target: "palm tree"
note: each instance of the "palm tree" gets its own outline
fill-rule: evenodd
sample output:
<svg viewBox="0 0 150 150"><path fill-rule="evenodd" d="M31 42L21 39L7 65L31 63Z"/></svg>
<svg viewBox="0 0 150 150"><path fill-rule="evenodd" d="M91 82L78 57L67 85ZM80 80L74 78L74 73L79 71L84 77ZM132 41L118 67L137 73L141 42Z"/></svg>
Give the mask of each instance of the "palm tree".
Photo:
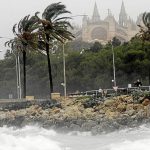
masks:
<svg viewBox="0 0 150 150"><path fill-rule="evenodd" d="M140 28L140 30L138 34L136 35L141 39L143 40L141 41L145 41L143 42L148 41L150 42L150 12L147 13L145 12L142 17L143 22L144 26L140 25L138 25Z"/></svg>
<svg viewBox="0 0 150 150"><path fill-rule="evenodd" d="M5 43L5 45L7 45L12 48L13 51L15 47L16 51L17 50L21 51L23 55L23 98L27 97L26 96L26 56L27 50L31 50L36 49L37 45L38 38L37 34L38 36L37 30L39 26L38 22L37 17L33 16L31 18L29 14L28 16L25 16L19 23L14 25L13 28L13 32L15 36L15 38Z"/></svg>
<svg viewBox="0 0 150 150"><path fill-rule="evenodd" d="M40 35L40 42L43 43L41 42L45 43L45 48L47 56L48 67L50 86L50 92L53 93L53 87L52 74L51 67L50 56L49 51L50 53L50 47L54 46L53 45L53 41L56 40L64 44L65 40L72 40L73 36L74 37L71 32L68 31L69 26L70 27L72 28L71 24L67 20L72 18L68 17L62 17L61 15L67 14L71 12L67 11L65 5L64 5L59 2L60 3L54 3L48 6L44 11L42 15L42 19L41 19L37 16L38 20L39 18L39 23L41 24L41 28L39 29Z"/></svg>
<svg viewBox="0 0 150 150"><path fill-rule="evenodd" d="M142 17L142 19L144 26L140 25L138 25L140 28L140 30L138 34L137 33L137 37L141 39L143 42L143 47L145 42L150 42L150 12L147 13L145 12ZM148 74L149 78L149 85L150 83L150 65L148 69L149 71L149 76Z"/></svg>

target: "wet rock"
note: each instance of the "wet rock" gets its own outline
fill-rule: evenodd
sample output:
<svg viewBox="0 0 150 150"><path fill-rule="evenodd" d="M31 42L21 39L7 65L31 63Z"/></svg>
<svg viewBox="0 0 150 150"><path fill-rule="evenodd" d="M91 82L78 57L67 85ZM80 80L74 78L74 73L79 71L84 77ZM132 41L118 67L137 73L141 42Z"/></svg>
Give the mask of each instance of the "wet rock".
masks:
<svg viewBox="0 0 150 150"><path fill-rule="evenodd" d="M143 103L142 101L143 106L145 106L150 105L150 100L148 99L144 99Z"/></svg>
<svg viewBox="0 0 150 150"><path fill-rule="evenodd" d="M80 131L81 129L79 125L75 124L71 124L70 126L70 130L73 131Z"/></svg>
<svg viewBox="0 0 150 150"><path fill-rule="evenodd" d="M130 116L132 116L136 113L134 109L130 109L132 110L127 110L125 113Z"/></svg>
<svg viewBox="0 0 150 150"><path fill-rule="evenodd" d="M91 131L92 135L96 135L103 132L103 129L99 126L98 125L93 127L92 127Z"/></svg>
<svg viewBox="0 0 150 150"><path fill-rule="evenodd" d="M97 122L90 120L86 121L88 122L83 123L81 127L82 127L82 131L91 131L92 127L96 126L97 124Z"/></svg>
<svg viewBox="0 0 150 150"><path fill-rule="evenodd" d="M0 113L0 120L2 120L6 118L6 113Z"/></svg>
<svg viewBox="0 0 150 150"><path fill-rule="evenodd" d="M136 115L137 117L144 118L146 117L146 112L143 110L139 110Z"/></svg>

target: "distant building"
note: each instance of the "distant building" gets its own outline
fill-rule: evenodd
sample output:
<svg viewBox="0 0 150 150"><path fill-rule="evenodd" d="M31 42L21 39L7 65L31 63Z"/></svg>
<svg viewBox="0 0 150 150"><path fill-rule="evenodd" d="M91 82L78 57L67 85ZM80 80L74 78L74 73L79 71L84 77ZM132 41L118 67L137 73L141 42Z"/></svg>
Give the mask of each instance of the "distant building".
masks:
<svg viewBox="0 0 150 150"><path fill-rule="evenodd" d="M119 16L119 21L117 22L112 14L110 10L108 10L108 16L103 20L101 20L96 2L95 4L93 14L91 19L88 18L88 16L84 16L82 22L82 29L78 33L77 37L83 38L82 39L82 41L89 42L98 41L104 44L111 40L114 36L123 42L128 41L138 32L138 28L135 22L129 17L128 16L125 9L124 2L122 2L121 8ZM139 23L141 20L141 15L140 15L137 21ZM80 37L79 35L80 32Z"/></svg>

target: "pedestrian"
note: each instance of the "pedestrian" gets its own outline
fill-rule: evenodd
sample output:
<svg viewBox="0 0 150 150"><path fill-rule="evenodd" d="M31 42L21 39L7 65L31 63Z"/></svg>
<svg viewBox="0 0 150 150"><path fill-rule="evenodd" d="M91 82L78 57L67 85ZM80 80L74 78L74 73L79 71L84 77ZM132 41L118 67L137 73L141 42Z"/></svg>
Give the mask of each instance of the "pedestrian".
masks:
<svg viewBox="0 0 150 150"><path fill-rule="evenodd" d="M138 79L138 80L134 82L134 86L138 87L142 86L142 82Z"/></svg>

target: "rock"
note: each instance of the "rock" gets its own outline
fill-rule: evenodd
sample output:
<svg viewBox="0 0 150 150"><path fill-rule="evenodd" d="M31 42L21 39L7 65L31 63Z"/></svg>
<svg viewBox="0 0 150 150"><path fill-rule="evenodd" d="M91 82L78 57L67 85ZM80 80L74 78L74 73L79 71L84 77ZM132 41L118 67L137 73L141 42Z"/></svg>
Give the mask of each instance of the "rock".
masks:
<svg viewBox="0 0 150 150"><path fill-rule="evenodd" d="M105 114L108 119L112 119L118 117L119 113L117 112L112 112L111 110L107 110Z"/></svg>
<svg viewBox="0 0 150 150"><path fill-rule="evenodd" d="M86 101L83 102L84 109L85 108L95 108L93 107L98 106L100 101L96 99L92 98L93 99L90 99Z"/></svg>
<svg viewBox="0 0 150 150"><path fill-rule="evenodd" d="M104 109L100 109L102 110L99 110L99 114L105 114L106 111Z"/></svg>
<svg viewBox="0 0 150 150"><path fill-rule="evenodd" d="M133 104L127 104L126 107L126 111L134 110L133 109Z"/></svg>
<svg viewBox="0 0 150 150"><path fill-rule="evenodd" d="M129 104L133 103L133 97L132 96L128 96L124 98L127 104Z"/></svg>
<svg viewBox="0 0 150 150"><path fill-rule="evenodd" d="M71 124L70 127L71 131L80 131L80 129L81 129L79 125L75 124Z"/></svg>
<svg viewBox="0 0 150 150"><path fill-rule="evenodd" d="M6 113L0 113L0 120L2 120L6 118Z"/></svg>
<svg viewBox="0 0 150 150"><path fill-rule="evenodd" d="M46 106L48 105L45 103L41 105L33 104L29 107L22 109L6 111L0 111L0 126L6 125L23 126L31 124L37 123L45 128L51 128L64 131L90 131L94 134L105 132L109 132L113 131L117 129L123 129L127 127L135 127L141 124L141 123L145 123L150 122L150 107L149 100L145 99L146 100L139 104L133 102L133 98L130 96L119 96L112 99L107 99L103 102L96 101L94 100L91 108L84 108L83 103L88 100L77 99L79 100L73 99L68 99L65 101L60 101L62 108Z"/></svg>
<svg viewBox="0 0 150 150"><path fill-rule="evenodd" d="M121 116L120 114L120 117L116 119L116 122L121 125L125 126L129 124L130 120L129 117L130 116L126 114L122 114Z"/></svg>
<svg viewBox="0 0 150 150"><path fill-rule="evenodd" d="M121 103L117 106L117 110L120 112L122 112L126 111L126 104L125 103Z"/></svg>
<svg viewBox="0 0 150 150"><path fill-rule="evenodd" d="M146 106L150 104L150 100L148 99L144 99L143 103L142 101L143 106Z"/></svg>
<svg viewBox="0 0 150 150"><path fill-rule="evenodd" d="M90 119L94 117L96 115L96 111L95 113L93 108L88 108L84 110L83 115L86 119Z"/></svg>
<svg viewBox="0 0 150 150"><path fill-rule="evenodd" d="M147 118L148 117L150 117L150 105L146 105L148 106L145 106L145 110Z"/></svg>
<svg viewBox="0 0 150 150"><path fill-rule="evenodd" d="M6 119L14 120L15 117L13 113L9 112L7 112L6 115Z"/></svg>
<svg viewBox="0 0 150 150"><path fill-rule="evenodd" d="M70 107L66 107L64 114L67 114L65 116L73 118L77 118L76 119L82 116L82 114L79 110L77 106L74 106Z"/></svg>
<svg viewBox="0 0 150 150"><path fill-rule="evenodd" d="M20 110L16 112L16 117L23 116L25 116L27 113L28 112L24 109Z"/></svg>
<svg viewBox="0 0 150 150"><path fill-rule="evenodd" d="M129 110L125 110L127 111L125 113L130 116L134 115L134 114L137 112L133 109Z"/></svg>
<svg viewBox="0 0 150 150"><path fill-rule="evenodd" d="M82 124L86 122L84 119L80 119L80 118L76 120L76 124L80 126L82 126Z"/></svg>
<svg viewBox="0 0 150 150"><path fill-rule="evenodd" d="M146 117L146 112L143 110L139 110L137 114L136 115L137 117L144 118Z"/></svg>
<svg viewBox="0 0 150 150"><path fill-rule="evenodd" d="M60 113L60 109L58 108L57 108L53 110L53 113L56 114L56 113Z"/></svg>
<svg viewBox="0 0 150 150"><path fill-rule="evenodd" d="M105 106L109 107L113 105L114 104L114 100L110 99L109 100L105 100L104 103Z"/></svg>
<svg viewBox="0 0 150 150"><path fill-rule="evenodd" d="M97 126L92 127L91 131L92 135L96 135L102 133L103 131L103 130L99 125L95 125Z"/></svg>
<svg viewBox="0 0 150 150"><path fill-rule="evenodd" d="M144 106L141 104L134 104L133 107L133 109L137 111L137 112L142 109L144 109Z"/></svg>
<svg viewBox="0 0 150 150"><path fill-rule="evenodd" d="M88 122L83 123L81 127L82 127L82 131L91 131L92 127L94 127L98 124L94 121L90 120L86 121Z"/></svg>

